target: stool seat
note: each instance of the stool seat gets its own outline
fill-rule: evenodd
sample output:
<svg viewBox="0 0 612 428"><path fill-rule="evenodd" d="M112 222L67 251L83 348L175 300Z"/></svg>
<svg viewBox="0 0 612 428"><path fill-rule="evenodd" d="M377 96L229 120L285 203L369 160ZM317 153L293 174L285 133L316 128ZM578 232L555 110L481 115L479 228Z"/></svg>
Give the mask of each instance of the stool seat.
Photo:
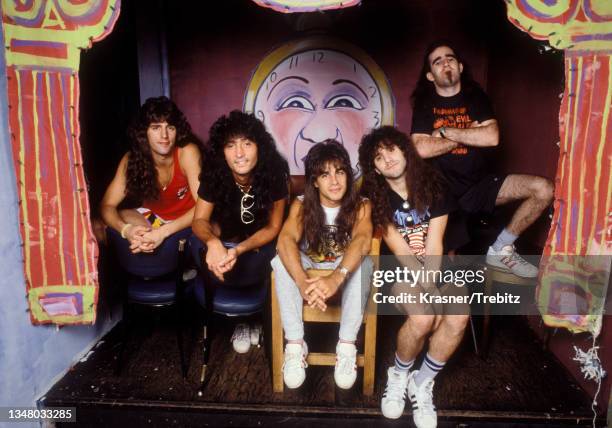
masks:
<svg viewBox="0 0 612 428"><path fill-rule="evenodd" d="M262 283L258 283L248 286L235 287L231 286L215 285L215 294L213 304L213 312L229 316L246 316L260 311L263 307L265 303L267 295L267 287ZM206 296L206 291L202 277L198 275L189 283L192 283L192 290L198 303L205 308Z"/></svg>
<svg viewBox="0 0 612 428"><path fill-rule="evenodd" d="M131 303L150 305L168 305L173 304L176 300L176 275L146 279L138 277L131 277L128 281L127 289L128 299Z"/></svg>

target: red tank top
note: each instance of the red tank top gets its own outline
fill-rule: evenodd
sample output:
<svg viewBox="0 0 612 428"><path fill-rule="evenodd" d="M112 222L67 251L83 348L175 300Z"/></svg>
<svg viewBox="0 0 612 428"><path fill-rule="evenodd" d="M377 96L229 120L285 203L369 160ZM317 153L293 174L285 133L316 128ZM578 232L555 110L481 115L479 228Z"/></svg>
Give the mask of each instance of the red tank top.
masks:
<svg viewBox="0 0 612 428"><path fill-rule="evenodd" d="M148 200L143 202L143 207L149 209L159 217L167 221L174 220L188 211L196 204L190 191L188 180L182 172L179 163L179 148L175 148L173 156L173 176L171 181L165 190L160 189L159 199L155 200Z"/></svg>

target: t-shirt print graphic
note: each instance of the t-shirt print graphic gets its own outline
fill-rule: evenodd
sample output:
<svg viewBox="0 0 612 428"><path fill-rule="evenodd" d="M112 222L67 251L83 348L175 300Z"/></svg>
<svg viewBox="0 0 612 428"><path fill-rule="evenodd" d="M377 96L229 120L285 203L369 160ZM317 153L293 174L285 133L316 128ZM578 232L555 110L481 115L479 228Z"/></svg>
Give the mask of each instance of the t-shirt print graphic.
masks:
<svg viewBox="0 0 612 428"><path fill-rule="evenodd" d="M434 117L434 123L433 128L436 129L444 127L463 129L470 127L473 121L467 111L467 107L463 106L464 107L443 108L433 107L432 109ZM462 145L457 147L451 151L452 154L461 155L466 155L468 152L468 148Z"/></svg>
<svg viewBox="0 0 612 428"><path fill-rule="evenodd" d="M313 262L320 263L335 262L337 258L342 257L344 250L341 245L342 240L338 238L338 227L335 225L324 225L322 233L322 245L317 251L308 249L307 254Z"/></svg>
<svg viewBox="0 0 612 428"><path fill-rule="evenodd" d="M401 210L396 210L394 214L393 219L397 229L415 255L420 256L419 259L425 254L425 241L428 230L430 214L428 209L424 213L420 213L414 208L407 211Z"/></svg>

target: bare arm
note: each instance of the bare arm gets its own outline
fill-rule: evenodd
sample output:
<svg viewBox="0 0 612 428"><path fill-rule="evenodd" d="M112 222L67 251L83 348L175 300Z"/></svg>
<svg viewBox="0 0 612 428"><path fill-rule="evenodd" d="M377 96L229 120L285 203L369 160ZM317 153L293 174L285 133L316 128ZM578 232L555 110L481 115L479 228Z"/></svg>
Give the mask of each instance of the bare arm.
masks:
<svg viewBox="0 0 612 428"><path fill-rule="evenodd" d="M422 158L426 159L442 155L448 153L460 145L457 142L439 137L435 137L425 134L412 134L411 137L417 151Z"/></svg>
<svg viewBox="0 0 612 428"><path fill-rule="evenodd" d="M339 276L340 283L346 278L339 272L340 267L344 267L353 273L361 263L363 256L368 254L371 246L373 228L371 218L371 204L369 200L364 200L359 208L352 231L351 240L345 251L342 262L334 271L334 275Z"/></svg>
<svg viewBox="0 0 612 428"><path fill-rule="evenodd" d="M449 152L463 144L464 145L475 147L493 147L498 145L499 141L499 132L497 122L494 118L480 123L476 121L472 123L471 127L463 129L445 127L444 133L445 137L442 137L439 128L433 131L432 135L422 134L412 134L411 137L420 156L425 159L442 155Z"/></svg>
<svg viewBox="0 0 612 428"><path fill-rule="evenodd" d="M393 224L389 224L383 234L383 239L393 254L398 257L401 264L414 271L418 271L422 266L421 262L418 260L408 244Z"/></svg>
<svg viewBox="0 0 612 428"><path fill-rule="evenodd" d="M428 230L425 246L425 266L426 270L438 270L441 265L441 257L443 253L443 239L448 219L448 215L445 215L437 217L430 220Z"/></svg>
<svg viewBox="0 0 612 428"><path fill-rule="evenodd" d="M493 147L498 145L499 141L499 131L497 121L494 119L490 119L481 123L474 121L469 128L462 129L456 128L445 128L444 134L446 139L469 146L476 147ZM438 129L431 135L435 137L441 137L439 130Z"/></svg>
<svg viewBox="0 0 612 428"><path fill-rule="evenodd" d="M267 244L276 238L280 231L283 223L283 216L286 203L285 198L274 202L272 208L268 222L264 227L260 229L247 239L243 241L235 247L237 254L237 256L253 249L262 247L263 245Z"/></svg>
<svg viewBox="0 0 612 428"><path fill-rule="evenodd" d="M227 256L227 251L214 231L211 219L214 208L214 203L208 202L198 197L196 204L192 225L192 231L207 247L205 260L204 261L210 271L219 279L223 281L223 273L220 268L220 264Z"/></svg>
<svg viewBox="0 0 612 428"><path fill-rule="evenodd" d="M350 243L346 249L341 262L331 275L324 277L318 277L307 280L309 286L306 290L306 294L316 296L316 304L324 310L325 306L324 301L334 295L347 278L340 270L343 267L349 271L349 275L353 273L361 263L363 256L368 254L371 246L372 236L371 205L369 201L365 199L360 206L357 214L355 223L352 230Z"/></svg>
<svg viewBox="0 0 612 428"><path fill-rule="evenodd" d="M303 297L306 286L307 275L301 263L300 251L298 246L303 234L303 225L302 202L297 199L291 205L288 217L283 225L278 239L277 250L279 256L283 264L300 289Z"/></svg>
<svg viewBox="0 0 612 428"><path fill-rule="evenodd" d="M125 197L126 183L126 176L128 156L126 153L122 158L117 169L116 174L106 190L100 205L100 212L105 224L119 232L121 231L126 224L120 217L117 209L118 205L122 202Z"/></svg>

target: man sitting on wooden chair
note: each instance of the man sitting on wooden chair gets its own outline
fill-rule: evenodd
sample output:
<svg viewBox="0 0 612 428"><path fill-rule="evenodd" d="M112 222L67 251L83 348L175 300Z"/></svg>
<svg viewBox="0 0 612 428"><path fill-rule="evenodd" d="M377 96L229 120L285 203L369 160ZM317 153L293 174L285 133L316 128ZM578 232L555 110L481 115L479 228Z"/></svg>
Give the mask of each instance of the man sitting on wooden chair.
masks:
<svg viewBox="0 0 612 428"><path fill-rule="evenodd" d="M386 126L375 130L363 138L359 150L359 160L364 176L362 193L371 200L373 208L372 216L374 227L382 229L384 244L380 254L392 254L397 256L401 265L405 265L414 272L419 270L434 271L439 269L443 250L442 241L448 217L448 209L444 206L441 181L436 171L422 160L406 135L392 127ZM457 315L450 315L427 305L409 304L401 308L408 316L398 333L394 367L389 367L387 384L381 403L382 413L389 418L399 418L403 413L407 391L412 403L414 423L419 428L437 426L437 416L432 397L435 376L441 370L459 345L469 318L467 307L461 306ZM423 290L441 294L461 290L451 284L438 290L435 284L423 283L417 287L396 283L391 293L418 293ZM410 372L416 358L425 345L425 341L430 334L429 348L420 369Z"/></svg>
<svg viewBox="0 0 612 428"><path fill-rule="evenodd" d="M284 356L283 375L285 384L290 388L298 388L304 381L308 348L303 338L304 334L302 314L304 300L312 307L326 311L326 301L342 289L340 330L336 353L337 357L334 374L335 383L342 389L351 388L356 378L356 353L355 341L361 324L369 290L369 278L372 271L371 259L362 257L369 252L372 237L371 210L369 201L358 198L349 156L342 145L332 139L312 147L305 159L305 192L292 203L289 215L280 233L277 248L278 254L272 261L281 317L287 343ZM307 269L328 269L333 272L326 277L308 278ZM362 284L362 278L368 278L367 284Z"/></svg>

